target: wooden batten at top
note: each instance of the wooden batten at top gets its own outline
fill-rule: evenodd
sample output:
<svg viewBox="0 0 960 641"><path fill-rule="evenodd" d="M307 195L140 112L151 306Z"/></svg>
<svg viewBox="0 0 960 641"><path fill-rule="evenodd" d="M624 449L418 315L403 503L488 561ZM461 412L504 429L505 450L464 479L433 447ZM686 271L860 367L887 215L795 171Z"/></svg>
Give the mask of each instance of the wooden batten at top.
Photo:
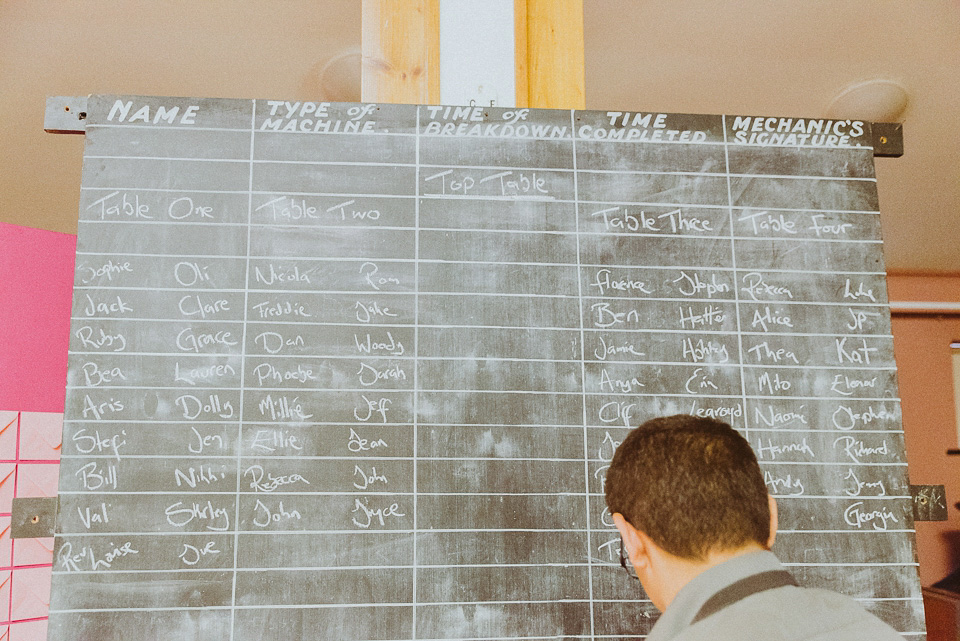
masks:
<svg viewBox="0 0 960 641"><path fill-rule="evenodd" d="M515 0L516 28L517 107L573 109L585 109L585 86L583 8L583 0Z"/></svg>
<svg viewBox="0 0 960 641"><path fill-rule="evenodd" d="M362 0L362 100L367 102L436 104L440 102L439 25L440 0ZM514 12L516 107L585 109L583 0L514 0ZM488 38L498 38L494 32Z"/></svg>
<svg viewBox="0 0 960 641"><path fill-rule="evenodd" d="M362 0L362 64L361 99L366 102L405 103L438 103L440 94L439 61L439 0Z"/></svg>

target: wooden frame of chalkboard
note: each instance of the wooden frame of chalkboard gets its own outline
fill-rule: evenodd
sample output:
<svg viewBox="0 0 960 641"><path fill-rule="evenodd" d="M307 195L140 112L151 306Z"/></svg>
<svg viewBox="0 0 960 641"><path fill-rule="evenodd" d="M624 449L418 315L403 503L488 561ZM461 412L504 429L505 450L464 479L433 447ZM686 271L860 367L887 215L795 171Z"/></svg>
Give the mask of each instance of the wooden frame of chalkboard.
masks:
<svg viewBox="0 0 960 641"><path fill-rule="evenodd" d="M618 639L646 632L658 614L618 566L617 536L601 498L604 467L627 430L649 416L682 412L718 417L740 429L757 451L770 490L782 504L777 552L801 582L849 593L910 638L923 637L923 617L889 320L869 122L790 118L93 95L88 104L50 628L51 639L176 637L194 639Z"/></svg>

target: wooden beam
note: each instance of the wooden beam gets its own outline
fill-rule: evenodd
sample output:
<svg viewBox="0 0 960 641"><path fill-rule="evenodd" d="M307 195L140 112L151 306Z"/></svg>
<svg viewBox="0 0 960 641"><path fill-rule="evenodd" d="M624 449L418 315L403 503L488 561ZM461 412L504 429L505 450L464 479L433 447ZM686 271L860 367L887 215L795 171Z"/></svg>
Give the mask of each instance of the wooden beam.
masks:
<svg viewBox="0 0 960 641"><path fill-rule="evenodd" d="M528 60L527 62L528 48L527 36L528 32L527 17L527 0L514 0L515 18L515 103L515 107L529 107Z"/></svg>
<svg viewBox="0 0 960 641"><path fill-rule="evenodd" d="M583 30L583 0L515 0L517 57L517 105L541 108L585 109L584 37Z"/></svg>
<svg viewBox="0 0 960 641"><path fill-rule="evenodd" d="M439 0L362 0L362 61L361 100L365 102L404 103L438 103L440 94L439 53Z"/></svg>

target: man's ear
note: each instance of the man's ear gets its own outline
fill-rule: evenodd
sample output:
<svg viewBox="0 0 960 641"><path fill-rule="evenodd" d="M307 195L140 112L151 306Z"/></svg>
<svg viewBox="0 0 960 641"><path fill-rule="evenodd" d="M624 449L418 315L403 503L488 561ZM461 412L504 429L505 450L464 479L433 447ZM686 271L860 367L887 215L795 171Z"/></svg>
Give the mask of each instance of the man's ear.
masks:
<svg viewBox="0 0 960 641"><path fill-rule="evenodd" d="M768 495L768 502L770 514L770 531L769 538L767 542L767 548L770 549L773 547L776 537L778 526L778 511L776 502L772 495Z"/></svg>
<svg viewBox="0 0 960 641"><path fill-rule="evenodd" d="M630 562L632 563L639 574L645 568L649 565L648 551L644 536L634 527L619 513L614 513L612 516L614 523L623 541L624 547Z"/></svg>

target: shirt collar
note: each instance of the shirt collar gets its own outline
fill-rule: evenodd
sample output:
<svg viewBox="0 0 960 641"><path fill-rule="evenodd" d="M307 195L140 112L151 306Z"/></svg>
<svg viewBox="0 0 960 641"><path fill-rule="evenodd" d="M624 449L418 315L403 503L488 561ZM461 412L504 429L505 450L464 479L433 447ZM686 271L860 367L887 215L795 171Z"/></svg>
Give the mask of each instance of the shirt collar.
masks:
<svg viewBox="0 0 960 641"><path fill-rule="evenodd" d="M738 556L704 571L689 582L681 589L654 626L646 641L668 641L689 626L700 609L708 599L722 589L744 578L763 572L783 569L777 557L769 551L760 551Z"/></svg>

